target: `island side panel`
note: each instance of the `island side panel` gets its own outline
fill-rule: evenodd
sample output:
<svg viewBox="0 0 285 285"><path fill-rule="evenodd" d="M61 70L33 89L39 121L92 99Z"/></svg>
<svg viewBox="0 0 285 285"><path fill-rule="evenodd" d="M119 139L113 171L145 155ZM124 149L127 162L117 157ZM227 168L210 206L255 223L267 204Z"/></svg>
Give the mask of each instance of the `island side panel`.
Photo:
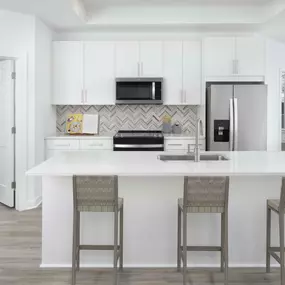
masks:
<svg viewBox="0 0 285 285"><path fill-rule="evenodd" d="M126 267L174 267L176 263L177 217L177 199L183 195L183 177L119 177L119 196L124 198L125 215L124 220L124 261ZM232 177L230 183L229 222L230 262L231 266L263 266L265 262L265 228L266 198L279 198L281 178L277 177ZM72 228L72 177L43 177L43 228L42 267L71 267ZM113 213L83 213L81 225L81 241L85 244L113 244ZM195 245L218 245L220 241L220 216L215 214L193 214L188 216L188 243ZM112 252L81 252L81 262L83 267L112 267ZM189 253L189 266L219 266L219 253ZM273 242L278 245L278 226L276 217L273 217Z"/></svg>

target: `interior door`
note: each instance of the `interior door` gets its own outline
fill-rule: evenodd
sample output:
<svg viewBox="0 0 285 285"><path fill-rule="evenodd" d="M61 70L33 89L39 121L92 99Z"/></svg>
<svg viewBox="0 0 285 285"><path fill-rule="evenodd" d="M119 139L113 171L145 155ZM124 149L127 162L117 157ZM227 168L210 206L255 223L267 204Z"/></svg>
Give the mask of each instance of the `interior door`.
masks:
<svg viewBox="0 0 285 285"><path fill-rule="evenodd" d="M235 102L236 102L235 106L234 111L237 115L237 124L235 127L235 141L234 146L235 150L242 151L252 151L267 150L267 85L236 85L234 88L234 95L236 99Z"/></svg>
<svg viewBox="0 0 285 285"><path fill-rule="evenodd" d="M14 207L14 201L15 189L12 189L12 183L15 178L15 136L11 131L13 126L15 122L14 115L14 81L12 78L12 73L14 70L14 62L10 60L6 60L4 61L0 61L0 98L1 102L0 107L1 120L0 145L0 202L10 207Z"/></svg>

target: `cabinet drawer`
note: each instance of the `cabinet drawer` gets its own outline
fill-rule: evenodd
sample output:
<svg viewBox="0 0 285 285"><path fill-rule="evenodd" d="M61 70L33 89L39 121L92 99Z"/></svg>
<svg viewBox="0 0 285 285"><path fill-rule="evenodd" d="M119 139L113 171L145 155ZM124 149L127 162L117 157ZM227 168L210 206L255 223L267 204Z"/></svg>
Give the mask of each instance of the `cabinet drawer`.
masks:
<svg viewBox="0 0 285 285"><path fill-rule="evenodd" d="M79 140L71 140L65 139L59 140L61 139L58 139L54 140L46 140L46 148L49 150L79 150Z"/></svg>
<svg viewBox="0 0 285 285"><path fill-rule="evenodd" d="M166 151L171 150L184 150L186 147L185 141L183 140L166 140L165 143L165 149Z"/></svg>
<svg viewBox="0 0 285 285"><path fill-rule="evenodd" d="M92 140L81 140L80 143L80 149L83 150L112 150L113 148L113 141L108 139L102 140L98 139L94 140L90 139Z"/></svg>

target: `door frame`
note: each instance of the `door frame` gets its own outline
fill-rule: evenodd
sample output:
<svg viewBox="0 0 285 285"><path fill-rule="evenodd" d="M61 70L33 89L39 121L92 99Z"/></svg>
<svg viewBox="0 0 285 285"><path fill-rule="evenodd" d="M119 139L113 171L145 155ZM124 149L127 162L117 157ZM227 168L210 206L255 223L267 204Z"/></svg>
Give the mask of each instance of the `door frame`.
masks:
<svg viewBox="0 0 285 285"><path fill-rule="evenodd" d="M29 91L28 87L28 53L24 52L22 53L14 52L9 49L4 47L0 47L0 55L1 59L9 60L13 60L15 63L15 69L16 75L14 95L15 97L14 101L15 103L15 125L17 126L15 138L15 179L16 183L15 200L15 209L20 211L27 209L28 205L28 197L27 193L28 185L28 180L25 173L28 169L29 148L28 147L28 95L27 97Z"/></svg>

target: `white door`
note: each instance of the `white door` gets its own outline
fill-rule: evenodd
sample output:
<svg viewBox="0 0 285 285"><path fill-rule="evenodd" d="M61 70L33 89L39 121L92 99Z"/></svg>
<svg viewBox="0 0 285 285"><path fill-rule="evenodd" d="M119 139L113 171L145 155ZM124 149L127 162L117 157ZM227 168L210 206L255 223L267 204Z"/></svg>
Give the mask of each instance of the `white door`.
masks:
<svg viewBox="0 0 285 285"><path fill-rule="evenodd" d="M117 41L115 50L116 49L115 53L116 57L116 77L139 77L140 73L139 54L139 42L133 42L127 41L125 42L118 42Z"/></svg>
<svg viewBox="0 0 285 285"><path fill-rule="evenodd" d="M74 105L79 105L84 103L83 84L83 54L82 43L78 42L54 42L53 47L53 104Z"/></svg>
<svg viewBox="0 0 285 285"><path fill-rule="evenodd" d="M184 103L188 105L201 105L201 96L202 72L201 68L202 64L202 60L201 41L184 41L183 44L183 83L184 99Z"/></svg>
<svg viewBox="0 0 285 285"><path fill-rule="evenodd" d="M222 38L216 37L218 38L208 38L204 40L204 65L206 78L207 77L231 76L235 73L234 71L234 67L235 53L234 55L235 47L235 39L231 37L227 38Z"/></svg>
<svg viewBox="0 0 285 285"><path fill-rule="evenodd" d="M84 46L84 74L85 104L92 105L115 105L115 44L110 42L95 42L93 43L86 43Z"/></svg>
<svg viewBox="0 0 285 285"><path fill-rule="evenodd" d="M164 84L163 82L164 87L163 92L163 101L165 105L178 105L183 104L184 100L182 90L182 75L183 49L181 41L165 41L163 47L163 76Z"/></svg>
<svg viewBox="0 0 285 285"><path fill-rule="evenodd" d="M144 41L140 42L140 76L143 77L162 77L163 71L163 43L159 41Z"/></svg>
<svg viewBox="0 0 285 285"><path fill-rule="evenodd" d="M0 98L1 102L0 107L0 111L2 120L1 125L2 125L0 135L0 198L0 202L10 207L14 207L14 198L15 192L11 184L15 178L15 140L14 142L15 137L12 133L12 128L15 122L14 117L14 81L11 76L14 69L14 62L9 60L5 61L0 61Z"/></svg>
<svg viewBox="0 0 285 285"><path fill-rule="evenodd" d="M236 40L236 48L237 70L239 75L248 76L265 76L265 42L262 38L254 37L237 37Z"/></svg>

